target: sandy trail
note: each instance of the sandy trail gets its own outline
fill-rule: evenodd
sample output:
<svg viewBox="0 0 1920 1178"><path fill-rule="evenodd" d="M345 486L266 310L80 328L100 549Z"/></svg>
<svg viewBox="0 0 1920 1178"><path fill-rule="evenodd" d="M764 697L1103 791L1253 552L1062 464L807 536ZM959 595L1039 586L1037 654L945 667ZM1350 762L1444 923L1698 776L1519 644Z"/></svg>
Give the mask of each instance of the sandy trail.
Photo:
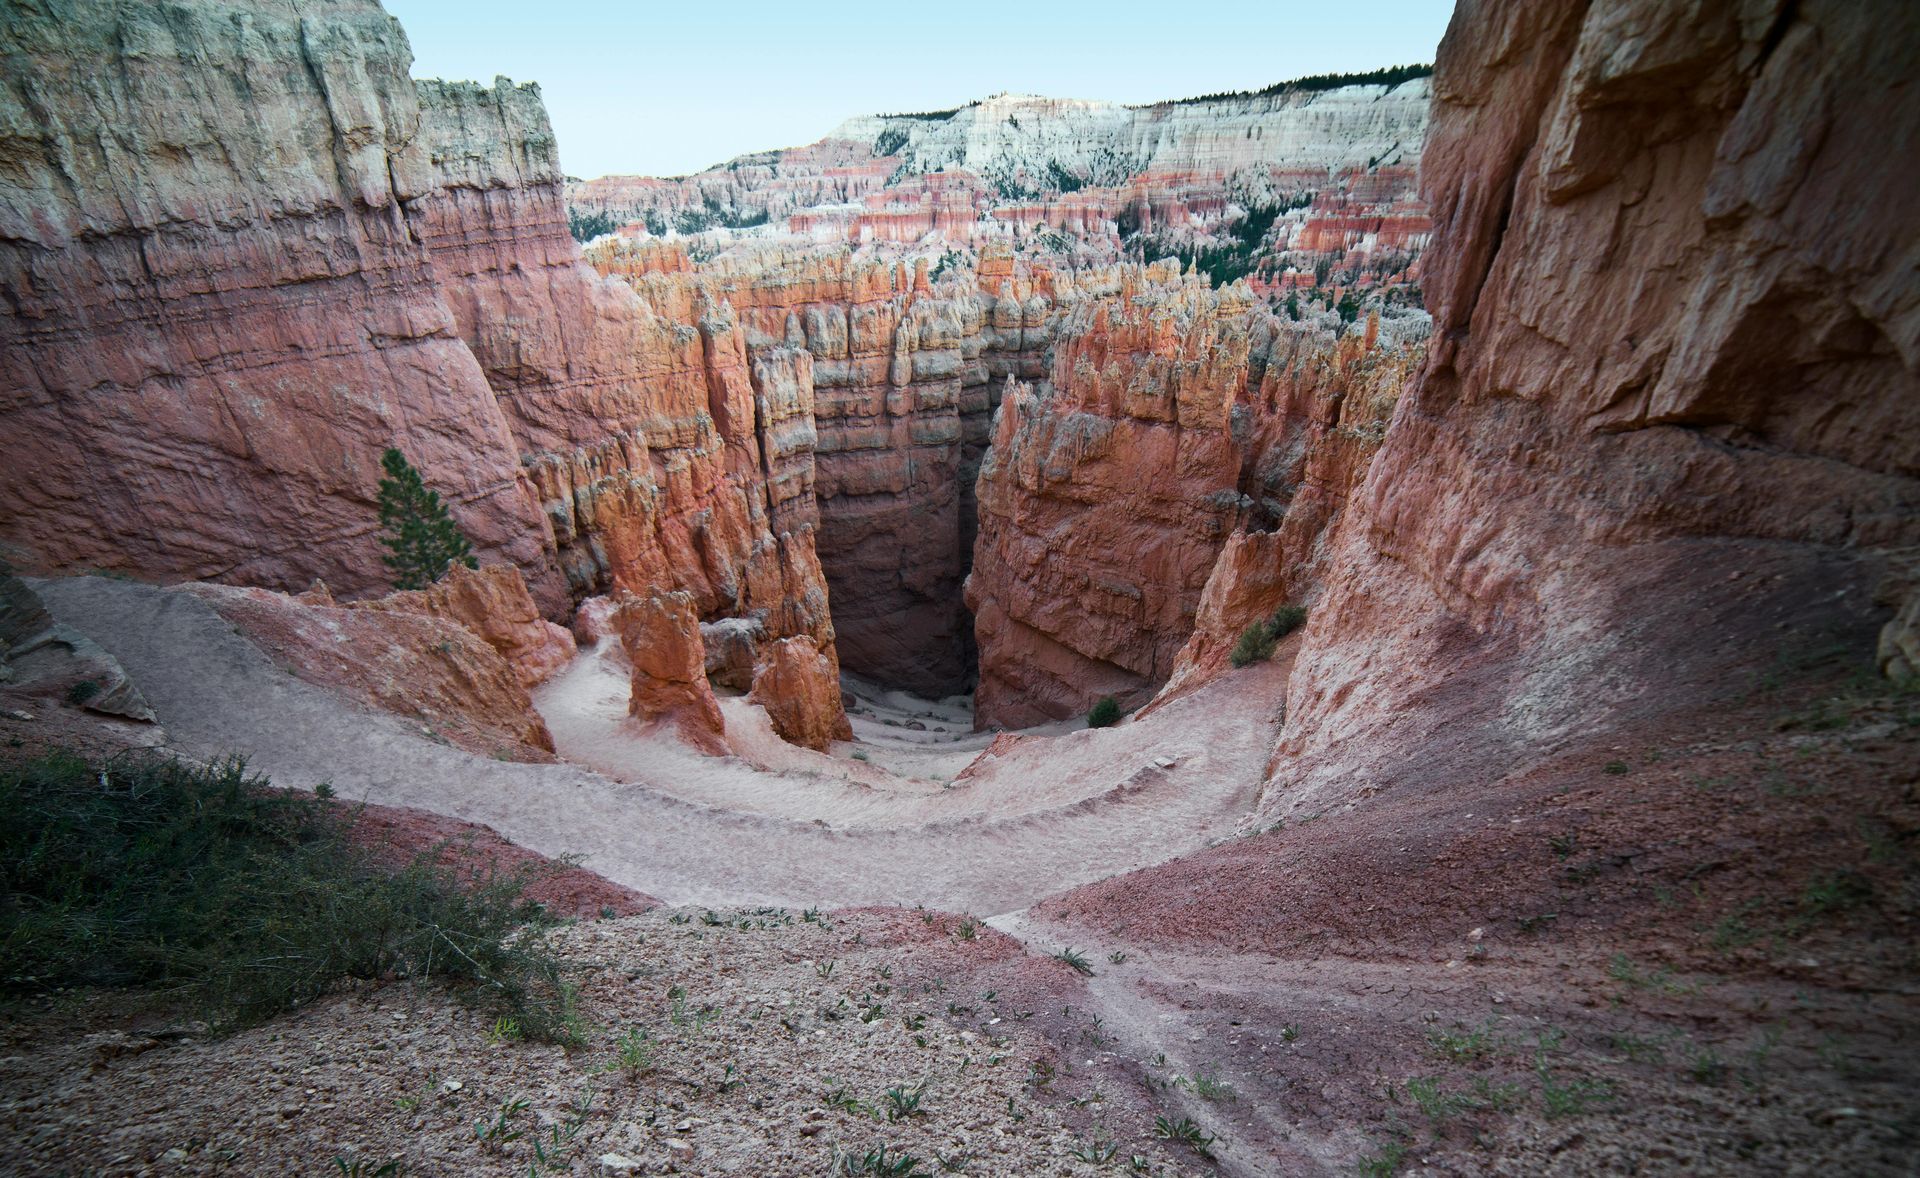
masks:
<svg viewBox="0 0 1920 1178"><path fill-rule="evenodd" d="M329 782L344 796L425 809L490 826L514 842L548 855L574 853L607 878L675 903L808 905L911 904L978 913L1008 912L1073 886L1172 858L1226 834L1257 791L1274 727L1263 711L1276 692L1225 682L1119 728L1026 739L957 782L904 778L873 764L778 746L779 763L767 770L742 757L702 758L669 739L637 736L608 705L608 669L601 658L582 658L538 697L564 755L608 768L619 778L575 764L533 765L490 760L434 741L417 724L332 696L279 668L205 604L185 593L99 577L34 582L54 614L96 637L138 681L181 752L202 758L243 752L254 769L289 787ZM749 752L770 753L745 701L729 700L728 720ZM970 752L971 734L919 763L930 771ZM1246 674L1278 676L1282 668L1266 666ZM950 707L941 726L959 727ZM880 700L897 713L911 704Z"/></svg>

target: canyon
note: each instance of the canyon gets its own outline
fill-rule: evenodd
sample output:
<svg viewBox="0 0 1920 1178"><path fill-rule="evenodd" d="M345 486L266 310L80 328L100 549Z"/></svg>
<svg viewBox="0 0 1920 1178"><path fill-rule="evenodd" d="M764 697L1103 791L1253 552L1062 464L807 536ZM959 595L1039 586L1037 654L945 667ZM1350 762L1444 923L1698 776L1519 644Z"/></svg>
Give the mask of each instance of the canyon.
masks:
<svg viewBox="0 0 1920 1178"><path fill-rule="evenodd" d="M276 782L488 827L526 856L580 856L622 906L566 934L629 980L729 990L725 1074L680 1009L655 1032L682 1080L631 1078L574 1172L732 1172L756 1157L840 1168L870 1139L966 1153L997 1133L1006 1166L1098 1173L1083 1151L1124 1138L1156 1172L1481 1171L1792 1168L1898 1173L1914 1115L1911 986L1920 747L1912 696L1920 616L1920 196L1889 161L1920 148L1912 6L1769 0L1695 9L1630 0L1462 2L1433 65L1142 106L1000 94L948 111L852 118L812 145L743 156L693 176L569 178L537 85L412 79L406 34L375 0L192 0L163 8L105 3L10 8L1 163L0 729L12 743L153 746L199 762L240 754ZM424 590L389 593L374 496L388 445L442 494L479 559ZM432 1024L488 1102L527 1088L551 1115L586 1063L497 1040L465 1012ZM863 1043L896 1070L924 1066L968 1120L863 1117L806 1086L836 1071L880 1087ZM422 1113L420 1140L327 1113L303 1149L365 1133L418 1168L505 1172L506 1162ZM214 1115L206 1092L170 1110L149 1062L119 1059L150 1154ZM21 1039L0 1071L78 1102L84 1061ZM265 1039L159 1047L255 1075ZM362 996L343 994L312 1016L359 1050ZM60 1113L58 1100L5 1106L20 1141ZM595 1008L650 1017L589 963ZM284 1169L304 1156L260 1129L247 1142ZM988 1040L1026 1079L980 1075ZM371 1097L331 1076L340 1108Z"/></svg>

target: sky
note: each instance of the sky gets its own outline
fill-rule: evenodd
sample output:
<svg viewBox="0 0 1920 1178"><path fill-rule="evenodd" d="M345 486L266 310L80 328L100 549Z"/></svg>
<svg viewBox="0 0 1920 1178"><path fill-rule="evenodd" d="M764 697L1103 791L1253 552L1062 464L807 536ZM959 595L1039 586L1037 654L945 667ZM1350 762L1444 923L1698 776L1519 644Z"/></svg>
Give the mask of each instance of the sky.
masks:
<svg viewBox="0 0 1920 1178"><path fill-rule="evenodd" d="M818 2L593 0L539 4L523 0L383 0L409 34L416 76L491 81L497 75L540 83L567 173L584 178L616 173L675 175L697 171L747 152L814 142L845 118L863 114L948 108L1001 91L1138 103L1214 92L1260 88L1292 77L1431 61L1452 9L1451 0L1373 0L1355 8L1325 0L1164 0L1150 8L1129 3L1063 4L977 0L938 5L911 0Z"/></svg>

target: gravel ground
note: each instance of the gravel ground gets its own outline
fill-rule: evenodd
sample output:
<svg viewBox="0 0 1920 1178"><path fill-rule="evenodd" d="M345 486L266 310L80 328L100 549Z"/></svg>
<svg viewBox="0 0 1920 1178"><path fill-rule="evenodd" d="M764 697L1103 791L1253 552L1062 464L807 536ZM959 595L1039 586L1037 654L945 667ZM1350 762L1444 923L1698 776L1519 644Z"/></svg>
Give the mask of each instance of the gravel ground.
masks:
<svg viewBox="0 0 1920 1178"><path fill-rule="evenodd" d="M161 1010L122 993L70 992L10 1009L0 1067L0 1169L17 1174L315 1174L403 1161L407 1175L632 1173L826 1175L844 1155L913 1155L924 1173L1087 1175L1115 1172L1075 1157L1113 1144L1119 1165L1138 1155L1138 1172L1171 1176L1205 1171L1198 1156L1153 1138L1152 1109L1136 1072L1105 1049L1079 974L967 918L887 909L835 913L691 908L583 923L561 930L559 944L581 983L587 1045L575 1050L515 1040L511 1029L433 986L366 984L225 1040L182 1034ZM620 1041L639 1044L624 1067Z"/></svg>

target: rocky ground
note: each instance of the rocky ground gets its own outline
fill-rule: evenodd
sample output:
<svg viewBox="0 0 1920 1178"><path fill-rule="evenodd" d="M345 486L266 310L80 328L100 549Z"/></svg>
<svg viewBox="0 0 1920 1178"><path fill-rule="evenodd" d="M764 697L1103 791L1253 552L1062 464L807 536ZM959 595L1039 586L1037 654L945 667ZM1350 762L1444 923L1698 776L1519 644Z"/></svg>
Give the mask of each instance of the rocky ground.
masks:
<svg viewBox="0 0 1920 1178"><path fill-rule="evenodd" d="M870 1156L916 1160L912 1173L1091 1175L1109 1171L1094 1158L1165 1176L1203 1172L1202 1158L1154 1137L1149 1093L1091 1011L1081 975L970 919L934 912L686 909L578 923L555 937L581 983L586 1045L572 1050L520 1041L513 1027L462 1005L437 988L399 983L353 988L270 1024L220 1040L183 1033L162 1010L127 994L71 992L13 1005L6 1026L0 1167L14 1173L372 1173L397 1160L408 1174L825 1174L851 1157L857 1173L908 1173L856 1168Z"/></svg>
<svg viewBox="0 0 1920 1178"><path fill-rule="evenodd" d="M778 847L811 805L875 836L756 861L799 894L885 891L906 867L958 900L943 906L827 910L715 902L597 920L646 906L617 856L549 896L556 909L589 918L557 936L584 989L585 1046L571 1052L525 1043L439 989L369 985L229 1040L181 1036L164 1009L128 995L68 993L14 1004L6 1054L5 1165L24 1172L278 1172L404 1159L413 1173L519 1172L549 1156L553 1172L814 1173L881 1148L983 1174L1093 1172L1085 1157L1144 1158L1147 1172L1692 1173L1796 1172L1840 1163L1847 1173L1904 1173L1920 1125L1913 1049L1920 703L1828 653L1782 663L1711 708L1565 746L1467 792L1423 789L1417 776L1358 805L1235 831L1245 798L1193 829L1187 853L1073 889L1032 875L1024 838L1053 836L1103 862L1147 823L1181 822L1153 775L1109 779L1216 711L1271 708L1285 684L1293 642L1275 657L1118 729L997 739L975 768L951 782L886 778L885 766L795 749L807 766L692 757L660 735L635 737L625 836L679 873L639 799L762 782L761 818L712 797L679 814L676 843ZM106 752L137 728L56 705L3 725L17 752L57 742ZM534 854L451 818L370 806L366 829L403 846L461 834L509 861ZM981 858L1038 899L986 907L940 863L949 853ZM579 771L482 759L413 735L391 738L420 775L457 756L472 774ZM227 730L326 705L274 671L251 690L272 706L224 713ZM154 675L147 690L176 747L193 748L196 698ZM130 616L176 594L96 582ZM1156 1136L1154 1118L1186 1123L1211 1158ZM307 722L308 758L340 753L331 725ZM739 869L717 861L684 889L711 889ZM709 763L706 782L657 783L695 759ZM1035 793L1004 825L970 809L1020 805L1013 789ZM885 1110L925 1080L921 1115ZM858 708L899 719L905 702L864 697ZM1201 769L1251 776L1216 747ZM284 765L291 753L270 726L252 730ZM107 642L140 675L139 644ZM552 708L540 695L564 754L569 726ZM162 635L172 608L135 621ZM1089 974L1054 958L1071 946Z"/></svg>

